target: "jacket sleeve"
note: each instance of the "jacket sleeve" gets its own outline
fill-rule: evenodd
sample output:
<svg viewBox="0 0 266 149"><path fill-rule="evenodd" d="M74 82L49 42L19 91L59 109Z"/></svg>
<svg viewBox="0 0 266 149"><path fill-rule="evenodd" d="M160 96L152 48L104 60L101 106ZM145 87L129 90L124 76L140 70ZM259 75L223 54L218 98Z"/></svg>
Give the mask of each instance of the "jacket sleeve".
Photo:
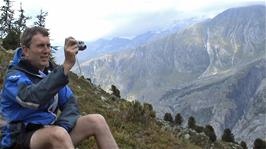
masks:
<svg viewBox="0 0 266 149"><path fill-rule="evenodd" d="M73 94L71 90L67 85L66 87L62 89L62 90L59 94L59 108L61 112L60 116L58 118L55 123L55 125L58 125L64 128L69 132L73 129L75 125L77 120L80 116L80 111L79 113L78 105L76 99Z"/></svg>
<svg viewBox="0 0 266 149"><path fill-rule="evenodd" d="M40 106L48 103L54 97L57 92L65 86L68 82L68 77L64 75L64 73L63 66L58 66L57 68L53 70L53 71L40 81L39 82L35 84L30 81L25 75L21 74L12 74L8 75L7 81L5 84L5 90L6 90L12 94L15 97L11 99L13 99L22 106L24 107L36 109Z"/></svg>

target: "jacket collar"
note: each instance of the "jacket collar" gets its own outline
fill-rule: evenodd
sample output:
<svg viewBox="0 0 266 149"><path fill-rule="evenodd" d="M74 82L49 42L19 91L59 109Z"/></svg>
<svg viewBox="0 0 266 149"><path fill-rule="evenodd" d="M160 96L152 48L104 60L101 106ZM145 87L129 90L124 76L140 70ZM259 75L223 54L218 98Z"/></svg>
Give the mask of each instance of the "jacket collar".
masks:
<svg viewBox="0 0 266 149"><path fill-rule="evenodd" d="M17 65L18 68L23 69L23 70L33 74L39 74L39 69L33 66L28 60L24 59L20 60L20 61Z"/></svg>

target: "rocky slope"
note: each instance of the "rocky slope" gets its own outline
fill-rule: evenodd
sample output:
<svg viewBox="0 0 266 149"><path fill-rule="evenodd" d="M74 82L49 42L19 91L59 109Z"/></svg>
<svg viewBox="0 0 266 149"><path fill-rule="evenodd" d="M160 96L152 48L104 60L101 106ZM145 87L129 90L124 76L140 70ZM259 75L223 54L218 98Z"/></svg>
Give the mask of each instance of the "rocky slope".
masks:
<svg viewBox="0 0 266 149"><path fill-rule="evenodd" d="M211 123L220 135L224 128L233 129L237 137L244 137L246 141L252 142L257 137L265 137L265 106L265 60L266 50L265 45L266 41L265 26L266 8L262 5L228 9L212 19L191 26L180 32L177 32L164 38L128 51L116 54L106 55L86 62L82 64L85 77L91 78L94 83L99 84L106 90L112 84L116 85L121 91L123 97L130 97L139 99L153 104L158 114L162 116L164 112L180 112L186 116L193 115L202 124Z"/></svg>
<svg viewBox="0 0 266 149"><path fill-rule="evenodd" d="M187 117L191 115L198 119L200 124L211 124L215 129L219 137L225 128L230 128L238 139L242 139L251 144L257 137L265 138L266 134L266 98L265 94L266 66L266 59L264 58L248 65L239 70L235 70L233 69L224 74L215 75L211 77L207 77L196 81L184 87L170 91L163 96L160 100L160 104L157 107L161 112L182 113Z"/></svg>
<svg viewBox="0 0 266 149"><path fill-rule="evenodd" d="M199 25L191 29L196 31L187 30L181 33L176 33L151 43L152 44L146 44L135 49L128 50L115 54L108 54L88 61L81 64L82 69L85 77L91 78L95 84L99 84L106 89L112 84L117 85L123 96L133 96L136 98L148 101L157 97L177 84L197 78L207 68L209 63L208 58L208 54L204 48L204 44L198 36L202 37L202 32L196 32L202 29L203 25ZM153 87L157 85L157 89Z"/></svg>

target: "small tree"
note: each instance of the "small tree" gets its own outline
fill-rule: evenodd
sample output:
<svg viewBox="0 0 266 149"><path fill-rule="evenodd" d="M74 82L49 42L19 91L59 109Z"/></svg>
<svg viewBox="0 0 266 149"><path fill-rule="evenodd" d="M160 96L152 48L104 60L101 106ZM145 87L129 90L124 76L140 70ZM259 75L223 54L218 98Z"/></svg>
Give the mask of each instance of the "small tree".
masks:
<svg viewBox="0 0 266 149"><path fill-rule="evenodd" d="M42 27L45 27L45 24L46 18L48 14L48 12L44 12L41 8L40 13L40 14L36 16L37 19L38 20L34 22L34 25Z"/></svg>
<svg viewBox="0 0 266 149"><path fill-rule="evenodd" d="M164 120L169 122L173 123L173 118L171 114L172 113L165 113L164 118Z"/></svg>
<svg viewBox="0 0 266 149"><path fill-rule="evenodd" d="M188 120L188 128L195 129L196 127L196 121L194 117L192 116L190 116Z"/></svg>
<svg viewBox="0 0 266 149"><path fill-rule="evenodd" d="M143 107L139 101L135 101L130 103L132 105L128 107L128 112L124 113L126 114L126 118L128 121L141 122L143 123L145 120L144 116L144 112Z"/></svg>
<svg viewBox="0 0 266 149"><path fill-rule="evenodd" d="M154 110L153 111L153 106L151 104L147 103L143 103L143 108L145 113L149 115L151 118L155 118L156 116L156 114Z"/></svg>
<svg viewBox="0 0 266 149"><path fill-rule="evenodd" d="M175 122L174 120L175 124L180 125L183 123L183 118L181 114L179 113L177 113L175 117Z"/></svg>
<svg viewBox="0 0 266 149"><path fill-rule="evenodd" d="M244 149L248 149L246 142L242 141L240 142L240 146Z"/></svg>
<svg viewBox="0 0 266 149"><path fill-rule="evenodd" d="M0 38L3 38L12 30L14 21L14 10L12 8L12 1L8 0L2 0L6 3L5 4L4 6L1 6L0 11Z"/></svg>
<svg viewBox="0 0 266 149"><path fill-rule="evenodd" d="M149 111L153 111L153 106L151 104L147 103L143 103L143 105L144 109Z"/></svg>
<svg viewBox="0 0 266 149"><path fill-rule="evenodd" d="M225 128L222 136L222 140L226 142L235 142L234 136L229 128L226 128L226 130Z"/></svg>
<svg viewBox="0 0 266 149"><path fill-rule="evenodd" d="M27 20L28 20L32 17L29 17L25 16L24 9L22 7L22 3L20 3L19 17L15 22L15 27L16 31L20 34L25 30L27 26L26 25Z"/></svg>
<svg viewBox="0 0 266 149"><path fill-rule="evenodd" d="M7 35L3 40L3 47L7 49L11 49L13 50L20 46L19 43L20 34L15 30L10 30L12 31L9 31Z"/></svg>
<svg viewBox="0 0 266 149"><path fill-rule="evenodd" d="M21 32L25 30L26 26L26 21L31 18L30 17L26 17L21 3L20 4L19 16L17 20L15 19L14 18L14 10L11 9L11 2L13 2L9 0L5 0L6 4L6 5L1 7L0 10L1 14L0 23L1 24L0 29L0 38L3 38L2 43L4 48L9 49L13 49L13 50L20 46L20 36Z"/></svg>
<svg viewBox="0 0 266 149"><path fill-rule="evenodd" d="M266 142L259 138L258 138L254 141L254 145L253 149L266 149Z"/></svg>
<svg viewBox="0 0 266 149"><path fill-rule="evenodd" d="M119 89L116 89L118 88L114 85L111 85L111 89L109 89L113 92L111 94L119 98L121 98Z"/></svg>
<svg viewBox="0 0 266 149"><path fill-rule="evenodd" d="M210 125L206 125L204 131L207 136L208 136L210 141L215 142L217 138L214 130L212 126Z"/></svg>
<svg viewBox="0 0 266 149"><path fill-rule="evenodd" d="M144 124L147 124L152 121L150 120L153 119L156 117L155 111L153 111L153 108L151 104L147 103L143 103L143 110L144 114L142 115L144 118Z"/></svg>

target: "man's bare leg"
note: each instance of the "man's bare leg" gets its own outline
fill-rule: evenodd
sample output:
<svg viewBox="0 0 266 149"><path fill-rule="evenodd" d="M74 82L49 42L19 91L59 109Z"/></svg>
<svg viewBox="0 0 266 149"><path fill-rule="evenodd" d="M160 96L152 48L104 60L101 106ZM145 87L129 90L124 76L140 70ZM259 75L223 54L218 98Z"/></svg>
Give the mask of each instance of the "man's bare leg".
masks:
<svg viewBox="0 0 266 149"><path fill-rule="evenodd" d="M32 138L31 136L30 147L32 149L74 149L74 146L71 140L70 136L67 131L63 128L58 126L50 126L48 127L47 127L40 129L33 133Z"/></svg>
<svg viewBox="0 0 266 149"><path fill-rule="evenodd" d="M71 138L73 142L73 144L77 145L79 143L83 140L91 136L94 136L96 140L97 144L100 149L118 149L118 147L112 135L108 125L104 118L104 117L99 114L88 114L90 115L83 116L79 118L75 126L71 132L70 133Z"/></svg>

